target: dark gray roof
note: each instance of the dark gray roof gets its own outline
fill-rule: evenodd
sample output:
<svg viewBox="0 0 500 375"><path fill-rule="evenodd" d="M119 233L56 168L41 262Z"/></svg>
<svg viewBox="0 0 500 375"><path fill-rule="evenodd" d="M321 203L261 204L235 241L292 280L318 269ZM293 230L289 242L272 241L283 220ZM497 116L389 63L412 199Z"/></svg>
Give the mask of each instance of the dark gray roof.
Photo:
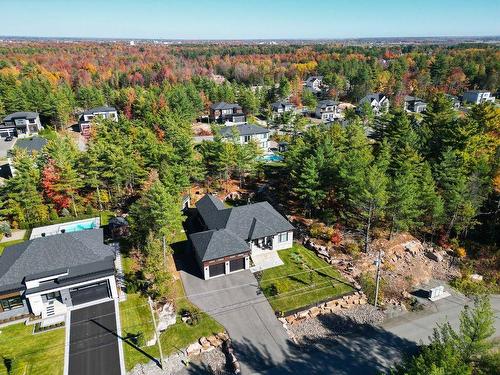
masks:
<svg viewBox="0 0 500 375"><path fill-rule="evenodd" d="M288 106L292 106L292 103L289 102L279 101L271 104L271 106L273 110L277 110L281 108L285 109Z"/></svg>
<svg viewBox="0 0 500 375"><path fill-rule="evenodd" d="M102 107L97 107L86 110L82 113L85 115L90 115L96 113L109 112L113 112L117 111L116 108L107 106L100 106Z"/></svg>
<svg viewBox="0 0 500 375"><path fill-rule="evenodd" d="M367 94L365 97L361 99L361 102L367 101L370 102L374 100L377 100L379 103L385 96L385 95L381 93L369 93L371 94Z"/></svg>
<svg viewBox="0 0 500 375"><path fill-rule="evenodd" d="M226 208L224 204L217 197L207 194L201 200L196 203L196 207L208 230L200 233L215 232L220 233L218 237L228 233L228 237L233 238L235 236L245 243L250 240L276 235L281 232L290 231L295 228L267 202L263 202L230 208ZM225 248L221 248L217 258L234 254L231 245ZM210 242L212 237L207 234L204 235L197 233L197 242L206 241ZM199 249L195 246L197 252L200 259L207 260L202 257Z"/></svg>
<svg viewBox="0 0 500 375"><path fill-rule="evenodd" d="M23 149L31 153L31 152L35 151L39 151L46 145L48 141L45 138L41 137L34 137L30 138L22 138L17 140L15 144L15 148Z"/></svg>
<svg viewBox="0 0 500 375"><path fill-rule="evenodd" d="M27 112L21 111L23 112L17 112L10 114L5 117L4 117L3 121L9 121L13 119L28 119L30 120L35 119L39 116L37 112Z"/></svg>
<svg viewBox="0 0 500 375"><path fill-rule="evenodd" d="M65 269L69 272L67 279L98 271L104 268L113 269L114 253L112 247L103 244L103 229L92 229L38 238L15 245L6 248L0 258L0 290L24 289L23 280L33 278L42 275L53 275Z"/></svg>
<svg viewBox="0 0 500 375"><path fill-rule="evenodd" d="M231 103L219 102L211 105L211 109L215 110L232 109L241 109L241 107L237 104Z"/></svg>
<svg viewBox="0 0 500 375"><path fill-rule="evenodd" d="M269 130L260 126L253 124L239 124L241 125L229 126L225 126L220 128L220 132L221 136L225 138L229 138L233 136L233 129L236 129L240 136L250 135L263 134L269 133Z"/></svg>
<svg viewBox="0 0 500 375"><path fill-rule="evenodd" d="M328 106L334 106L340 104L336 101L332 100L322 100L318 102L318 107L320 107L322 109L326 108Z"/></svg>
<svg viewBox="0 0 500 375"><path fill-rule="evenodd" d="M190 235L190 239L198 256L201 261L206 261L243 253L250 251L249 245L243 240L233 233L225 229L218 230L211 230L195 233Z"/></svg>

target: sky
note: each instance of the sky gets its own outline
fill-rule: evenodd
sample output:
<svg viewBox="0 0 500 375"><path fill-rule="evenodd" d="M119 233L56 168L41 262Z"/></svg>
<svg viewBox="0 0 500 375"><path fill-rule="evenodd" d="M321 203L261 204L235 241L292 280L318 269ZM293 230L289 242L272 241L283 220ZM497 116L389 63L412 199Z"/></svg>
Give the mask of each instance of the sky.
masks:
<svg viewBox="0 0 500 375"><path fill-rule="evenodd" d="M0 0L0 36L11 36L152 39L325 39L375 37L479 36L500 36L500 0L296 0L94 0Z"/></svg>

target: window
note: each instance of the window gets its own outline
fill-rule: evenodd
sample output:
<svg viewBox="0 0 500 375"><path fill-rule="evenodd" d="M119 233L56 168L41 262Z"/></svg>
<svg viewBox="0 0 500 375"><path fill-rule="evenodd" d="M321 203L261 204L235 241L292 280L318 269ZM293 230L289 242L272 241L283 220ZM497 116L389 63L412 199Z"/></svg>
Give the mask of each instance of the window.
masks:
<svg viewBox="0 0 500 375"><path fill-rule="evenodd" d="M61 295L59 291L57 291L55 292L49 293L45 295L47 301L50 301L56 299L61 299Z"/></svg>
<svg viewBox="0 0 500 375"><path fill-rule="evenodd" d="M0 304L3 310L10 310L18 308L23 307L23 303L21 297L19 296L14 296L16 297L12 297L0 300Z"/></svg>
<svg viewBox="0 0 500 375"><path fill-rule="evenodd" d="M288 232L283 232L285 233L280 233L279 236L279 242L287 242L288 240Z"/></svg>
<svg viewBox="0 0 500 375"><path fill-rule="evenodd" d="M244 135L244 142L247 143L251 141L251 137L250 135L246 135L245 137Z"/></svg>

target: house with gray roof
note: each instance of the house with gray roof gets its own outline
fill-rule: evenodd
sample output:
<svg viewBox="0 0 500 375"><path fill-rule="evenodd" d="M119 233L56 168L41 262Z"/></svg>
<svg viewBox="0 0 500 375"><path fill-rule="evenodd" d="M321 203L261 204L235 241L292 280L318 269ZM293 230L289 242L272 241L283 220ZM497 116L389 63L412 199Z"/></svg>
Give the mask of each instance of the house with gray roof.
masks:
<svg viewBox="0 0 500 375"><path fill-rule="evenodd" d="M105 106L88 109L81 113L79 117L79 130L82 135L88 136L90 132L92 120L97 118L104 119L108 119L113 121L118 122L118 116L117 109L113 107Z"/></svg>
<svg viewBox="0 0 500 375"><path fill-rule="evenodd" d="M328 122L333 121L342 117L341 111L339 107L339 102L332 100L322 100L318 102L315 113L316 118L320 119L324 122Z"/></svg>
<svg viewBox="0 0 500 375"><path fill-rule="evenodd" d="M323 76L309 76L304 83L305 88L315 94L320 94L324 86L323 83Z"/></svg>
<svg viewBox="0 0 500 375"><path fill-rule="evenodd" d="M404 97L404 110L408 112L417 113L421 113L425 111L427 107L427 103L423 100L417 97L407 95L407 96Z"/></svg>
<svg viewBox="0 0 500 375"><path fill-rule="evenodd" d="M267 202L262 202L229 208L219 199L213 195L207 194L196 203L197 217L204 231L190 234L189 238L196 259L201 269L205 279L216 277L250 268L250 257L254 254L261 254L267 252L274 252L292 247L293 243L293 232L294 228L290 222L280 214Z"/></svg>
<svg viewBox="0 0 500 375"><path fill-rule="evenodd" d="M209 118L212 121L224 124L225 123L240 124L246 122L246 117L243 112L242 107L234 103L219 102L211 105L210 108Z"/></svg>
<svg viewBox="0 0 500 375"><path fill-rule="evenodd" d="M486 102L496 103L495 102L495 97L491 96L491 92L487 90L470 90L463 93L463 103L480 104Z"/></svg>
<svg viewBox="0 0 500 375"><path fill-rule="evenodd" d="M291 112L295 110L295 106L291 103L286 101L279 101L271 104L271 108L273 115L273 117L277 117L282 115L282 114L287 112Z"/></svg>
<svg viewBox="0 0 500 375"><path fill-rule="evenodd" d="M103 243L103 229L91 229L45 236L26 241L6 248L0 258L0 320L10 320L28 315L40 319L43 326L62 322L68 311L93 303L103 302L117 297L114 260L115 254L112 247Z"/></svg>
<svg viewBox="0 0 500 375"><path fill-rule="evenodd" d="M366 102L370 105L372 109L374 114L377 115L385 113L389 110L389 104L390 106L389 99L384 94L380 93L372 93L368 94L360 100L360 105L358 109L362 111L362 107Z"/></svg>
<svg viewBox="0 0 500 375"><path fill-rule="evenodd" d="M229 140L233 139L234 140L241 145L250 143L251 141L256 142L259 147L264 151L267 151L269 146L269 130L263 127L253 124L246 123L237 125L220 127L219 131L222 137Z"/></svg>
<svg viewBox="0 0 500 375"><path fill-rule="evenodd" d="M0 138L10 136L16 136L20 138L27 137L38 134L39 131L43 129L39 116L38 112L16 112L10 114L3 118L3 121L0 125Z"/></svg>

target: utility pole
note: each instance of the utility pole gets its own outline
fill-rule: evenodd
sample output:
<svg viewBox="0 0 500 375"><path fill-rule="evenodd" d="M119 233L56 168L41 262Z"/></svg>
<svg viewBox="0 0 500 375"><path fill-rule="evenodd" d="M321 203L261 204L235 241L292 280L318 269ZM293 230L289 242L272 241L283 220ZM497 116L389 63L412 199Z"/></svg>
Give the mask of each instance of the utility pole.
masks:
<svg viewBox="0 0 500 375"><path fill-rule="evenodd" d="M376 284L375 297L374 306L376 309L378 302L379 289L380 279L380 268L382 257L382 252L380 248L379 248L377 260L375 262L376 266L377 264L376 280Z"/></svg>
<svg viewBox="0 0 500 375"><path fill-rule="evenodd" d="M148 297L148 302L150 309L152 317L153 325L154 325L155 337L158 345L160 357L160 361L159 365L157 361L155 361L163 371L163 365L164 361L162 349L161 344L160 335L158 331L155 316L153 305L153 302L149 296Z"/></svg>

